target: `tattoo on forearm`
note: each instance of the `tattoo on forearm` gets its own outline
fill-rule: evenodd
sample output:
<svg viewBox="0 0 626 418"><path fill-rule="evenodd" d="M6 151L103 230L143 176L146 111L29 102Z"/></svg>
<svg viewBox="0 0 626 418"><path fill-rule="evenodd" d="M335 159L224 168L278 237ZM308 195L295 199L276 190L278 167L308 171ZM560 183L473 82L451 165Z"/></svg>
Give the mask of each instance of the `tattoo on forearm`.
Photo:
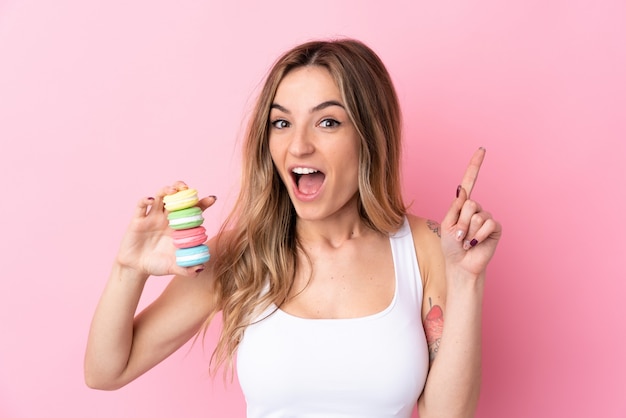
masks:
<svg viewBox="0 0 626 418"><path fill-rule="evenodd" d="M443 312L440 306L438 305L433 306L431 298L429 298L430 309L424 320L424 327L428 346L430 362L433 362L439 350L443 328Z"/></svg>
<svg viewBox="0 0 626 418"><path fill-rule="evenodd" d="M441 238L440 224L438 222L431 220L427 220L427 225L429 229L439 237Z"/></svg>

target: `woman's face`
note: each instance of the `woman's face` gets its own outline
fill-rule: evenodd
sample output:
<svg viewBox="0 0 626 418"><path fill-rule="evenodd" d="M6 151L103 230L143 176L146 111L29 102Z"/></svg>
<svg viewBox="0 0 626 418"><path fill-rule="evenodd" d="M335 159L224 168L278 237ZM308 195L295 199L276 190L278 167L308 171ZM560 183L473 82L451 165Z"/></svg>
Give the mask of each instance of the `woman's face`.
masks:
<svg viewBox="0 0 626 418"><path fill-rule="evenodd" d="M269 115L270 127L269 140L270 152L275 166L288 192L299 217L308 220L319 220L327 218L349 209L356 209L356 199L358 188L358 173L360 140L354 126L348 116L338 88L330 74L325 68L317 66L308 66L292 70L283 79L279 85Z"/></svg>

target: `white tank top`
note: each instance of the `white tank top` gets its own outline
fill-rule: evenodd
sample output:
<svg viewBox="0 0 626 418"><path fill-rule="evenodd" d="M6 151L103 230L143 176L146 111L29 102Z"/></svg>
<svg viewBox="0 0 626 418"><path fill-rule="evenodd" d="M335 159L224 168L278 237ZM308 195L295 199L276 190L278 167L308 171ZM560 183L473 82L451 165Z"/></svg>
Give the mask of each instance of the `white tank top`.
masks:
<svg viewBox="0 0 626 418"><path fill-rule="evenodd" d="M409 224L406 218L400 230L390 238L395 271L395 292L391 304L381 312L365 317L345 319L305 319L291 315L273 306L261 315L262 320L247 327L237 352L237 373L247 404L247 418L366 418L409 417L424 386L429 367L428 350L421 318L423 287Z"/></svg>

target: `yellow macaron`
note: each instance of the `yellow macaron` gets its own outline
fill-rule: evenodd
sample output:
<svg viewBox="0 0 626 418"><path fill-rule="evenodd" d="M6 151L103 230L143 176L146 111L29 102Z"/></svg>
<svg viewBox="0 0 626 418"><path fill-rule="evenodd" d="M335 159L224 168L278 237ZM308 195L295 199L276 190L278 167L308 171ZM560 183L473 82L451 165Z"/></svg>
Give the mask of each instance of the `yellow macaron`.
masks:
<svg viewBox="0 0 626 418"><path fill-rule="evenodd" d="M163 200L166 210L170 212L184 209L192 207L196 205L199 200L198 195L196 189L186 189L173 194L164 196Z"/></svg>

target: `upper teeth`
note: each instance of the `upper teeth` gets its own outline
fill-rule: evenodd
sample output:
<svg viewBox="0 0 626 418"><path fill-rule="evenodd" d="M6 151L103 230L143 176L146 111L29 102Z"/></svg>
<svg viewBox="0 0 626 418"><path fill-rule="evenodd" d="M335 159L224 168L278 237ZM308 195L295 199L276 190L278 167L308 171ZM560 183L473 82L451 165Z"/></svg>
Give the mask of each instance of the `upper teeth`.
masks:
<svg viewBox="0 0 626 418"><path fill-rule="evenodd" d="M317 172L319 170L317 170L311 168L297 167L292 170L293 173L301 175L310 174Z"/></svg>

